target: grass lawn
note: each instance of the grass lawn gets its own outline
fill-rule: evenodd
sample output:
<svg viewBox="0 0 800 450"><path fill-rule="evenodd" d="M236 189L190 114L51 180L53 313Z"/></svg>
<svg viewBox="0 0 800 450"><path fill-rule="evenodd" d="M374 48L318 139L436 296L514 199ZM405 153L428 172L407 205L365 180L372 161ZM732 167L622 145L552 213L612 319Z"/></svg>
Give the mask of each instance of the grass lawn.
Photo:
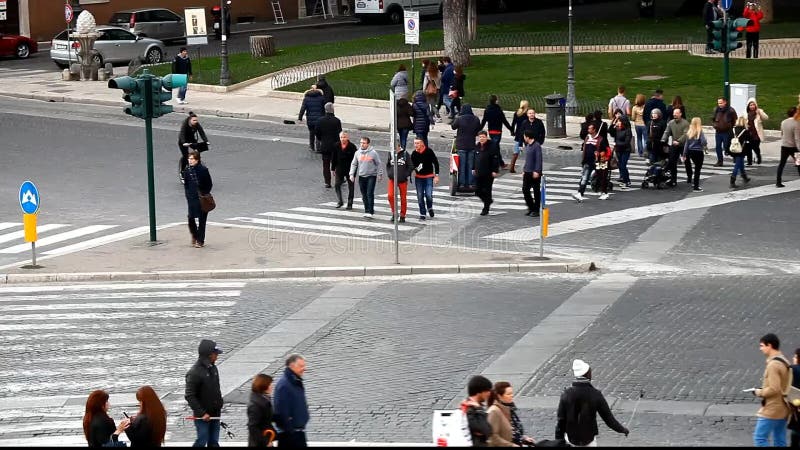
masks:
<svg viewBox="0 0 800 450"><path fill-rule="evenodd" d="M390 35L339 42L281 48L278 41L278 55L266 58L252 58L249 53L229 54L229 66L233 84L300 64L341 56L409 51L409 47L404 44L404 35ZM603 21L576 21L574 28L575 45L590 44L600 45L609 43L630 44L685 43L690 39L694 42L705 42L705 31L698 20L689 17L657 21L640 19L623 22L607 23ZM568 44L567 24L565 20L560 22L537 22L513 25L480 26L477 40L471 44L471 48ZM219 55L201 55L194 57L194 82L204 84L217 84L219 79ZM800 22L780 22L763 26L760 39L780 37L800 37ZM419 50L437 50L443 48L443 30L428 30L421 33ZM169 72L169 64L153 67L152 73L160 76Z"/></svg>
<svg viewBox="0 0 800 450"><path fill-rule="evenodd" d="M575 54L576 95L583 113L599 108L605 113L608 99L616 94L616 88L620 83L626 86L628 96L632 101L636 93L643 93L649 98L655 88L663 88L666 104L670 103L674 95L681 95L690 117L700 116L706 124L716 105L716 97L722 94L722 60L692 56L685 52L649 52L645 53L587 53ZM490 94L498 95L501 105L508 110L515 109L521 99L527 99L538 109L544 110L543 96L556 92L566 95L567 55L474 56L472 65L466 69L465 101L477 107L485 107ZM800 72L797 60L735 60L731 59L731 83L755 84L760 106L771 116L765 126L777 129L786 109L796 104L800 88L797 82ZM327 78L337 95L381 99L388 98L389 82L400 62L391 62L360 66L329 73ZM289 86L286 90L303 91L310 85L308 81ZM635 78L649 75L663 76L667 78L654 81L643 81ZM415 82L419 90L419 72Z"/></svg>

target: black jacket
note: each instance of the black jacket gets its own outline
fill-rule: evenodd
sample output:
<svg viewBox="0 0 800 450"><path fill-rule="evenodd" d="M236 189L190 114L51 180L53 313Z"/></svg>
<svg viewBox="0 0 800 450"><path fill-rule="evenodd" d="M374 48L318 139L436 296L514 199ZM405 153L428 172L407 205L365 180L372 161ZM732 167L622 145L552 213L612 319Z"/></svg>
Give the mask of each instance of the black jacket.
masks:
<svg viewBox="0 0 800 450"><path fill-rule="evenodd" d="M656 152L656 157L659 158L663 155L663 147L661 140L666 129L667 123L662 116L658 119L650 122L648 126L648 137L647 148L649 153L653 153Z"/></svg>
<svg viewBox="0 0 800 450"><path fill-rule="evenodd" d="M476 136L482 127L479 119L473 113L470 104L463 104L460 114L451 125L452 129L457 130L455 141L456 149L463 150L474 149L476 144Z"/></svg>
<svg viewBox="0 0 800 450"><path fill-rule="evenodd" d="M430 111L424 93L419 92L414 96L413 109L413 131L418 134L426 134L430 129L431 122Z"/></svg>
<svg viewBox="0 0 800 450"><path fill-rule="evenodd" d="M191 60L188 56L185 58L181 57L179 53L175 57L172 64L172 73L181 74L192 75L192 67Z"/></svg>
<svg viewBox="0 0 800 450"><path fill-rule="evenodd" d="M100 447L109 442L109 440L117 441L119 437L113 434L116 429L116 426L112 418L106 415L105 416L95 415L90 423L88 439L88 447Z"/></svg>
<svg viewBox="0 0 800 450"><path fill-rule="evenodd" d="M268 429L274 431L272 423L273 410L271 400L267 395L251 392L249 402L247 407L248 447L266 447L269 440L269 435L264 437L264 431ZM272 438L276 437L273 433Z"/></svg>
<svg viewBox="0 0 800 450"><path fill-rule="evenodd" d="M417 176L435 175L439 175L439 166L438 159L433 150L428 147L422 153L415 151L411 153L412 170L416 171Z"/></svg>
<svg viewBox="0 0 800 450"><path fill-rule="evenodd" d="M542 145L544 144L546 131L543 122L539 118L535 118L532 123L526 116L524 121L519 122L515 130L515 140L520 143L524 142L523 136L525 131L529 129L533 130L535 141Z"/></svg>
<svg viewBox="0 0 800 450"><path fill-rule="evenodd" d="M492 173L499 173L500 169L500 159L501 157L498 145L490 139L488 139L485 145L477 144L474 154L474 162L473 166L477 177L491 177Z"/></svg>
<svg viewBox="0 0 800 450"><path fill-rule="evenodd" d="M325 114L324 106L326 102L322 92L319 90L307 90L305 93L299 114L298 119L302 121L304 114L307 116L306 121L308 125L313 128L316 124L318 120L322 118Z"/></svg>
<svg viewBox="0 0 800 450"><path fill-rule="evenodd" d="M488 439L492 432L492 428L488 420L488 416L486 411L484 408L471 405L466 405L466 413L471 436L473 443L472 447L488 447Z"/></svg>
<svg viewBox="0 0 800 450"><path fill-rule="evenodd" d="M302 379L295 374L290 368L286 367L283 375L276 384L274 391L274 420L277 430L281 432L289 432L304 429L309 419L309 413Z"/></svg>
<svg viewBox="0 0 800 450"><path fill-rule="evenodd" d="M328 83L325 77L320 77L316 84L318 89L323 90L324 103L334 103L335 98L333 89Z"/></svg>
<svg viewBox="0 0 800 450"><path fill-rule="evenodd" d="M643 114L643 118L645 125L649 125L651 119L651 115L652 111L656 108L660 110L662 114L662 118L666 117L667 107L663 100L652 97L645 103Z"/></svg>
<svg viewBox="0 0 800 450"><path fill-rule="evenodd" d="M211 363L209 358L214 348L214 341L203 340L199 349L199 358L186 374L185 389L185 397L195 417L201 417L206 413L213 417L220 416L223 403L220 386L218 368Z"/></svg>
<svg viewBox="0 0 800 450"><path fill-rule="evenodd" d="M407 182L411 175L409 164L411 164L410 157L406 151L401 151L396 153L397 155L397 165L398 183ZM386 171L389 180L393 180L394 178L393 157L390 153L387 158Z"/></svg>
<svg viewBox="0 0 800 450"><path fill-rule="evenodd" d="M201 213L201 206L198 191L203 194L207 194L211 191L213 184L209 171L201 162L194 166L188 165L183 173L184 180L185 195L187 200L189 217L196 218L200 217Z"/></svg>
<svg viewBox="0 0 800 450"><path fill-rule="evenodd" d="M345 148L341 148L341 142L340 140L335 149L331 155L331 166L335 171L337 175L347 177L350 170L352 161L357 150L356 145L349 141Z"/></svg>
<svg viewBox="0 0 800 450"><path fill-rule="evenodd" d="M509 132L513 132L513 128L509 123L501 107L496 104L489 104L484 111L484 115L480 124L481 130L488 122L488 131L502 131L502 126L505 125Z"/></svg>
<svg viewBox="0 0 800 450"><path fill-rule="evenodd" d="M524 113L520 116L515 113L512 119L512 128L511 132L516 142L523 143L522 134L518 134L517 131L521 129L522 124L528 120L526 114Z"/></svg>
<svg viewBox="0 0 800 450"><path fill-rule="evenodd" d="M324 117L321 118L317 121L315 131L316 137L320 140L320 144L319 148L321 153L325 156L329 156L335 151L337 146L339 146L339 134L342 130L341 122L340 119L336 118L333 113L326 113Z"/></svg>
<svg viewBox="0 0 800 450"><path fill-rule="evenodd" d="M188 143L190 148L202 152L208 150L208 141L202 126L199 122L196 127L191 126L189 123L190 118L188 117L184 120L179 133L178 142L180 149L186 149L184 144Z"/></svg>
<svg viewBox="0 0 800 450"><path fill-rule="evenodd" d="M566 389L561 396L557 413L557 423L555 433L555 439L564 439L566 434L573 445L588 445L598 434L596 417L598 413L608 426L619 433L627 434L628 430L615 419L602 393L591 385L590 380L581 378L573 382L572 386Z"/></svg>
<svg viewBox="0 0 800 450"><path fill-rule="evenodd" d="M159 447L163 444L154 440L152 435L153 433L153 429L147 417L142 414L137 414L131 422L130 426L125 431L131 443L131 447L137 447L150 448Z"/></svg>
<svg viewBox="0 0 800 450"><path fill-rule="evenodd" d="M397 113L397 129L411 129L413 125L413 118L415 114L414 110L408 99L404 98L400 98L397 102L396 115Z"/></svg>
<svg viewBox="0 0 800 450"><path fill-rule="evenodd" d="M609 131L611 135L615 140L615 151L620 152L631 152L632 146L633 136L628 124L626 124L624 128L618 129L615 127L611 127Z"/></svg>

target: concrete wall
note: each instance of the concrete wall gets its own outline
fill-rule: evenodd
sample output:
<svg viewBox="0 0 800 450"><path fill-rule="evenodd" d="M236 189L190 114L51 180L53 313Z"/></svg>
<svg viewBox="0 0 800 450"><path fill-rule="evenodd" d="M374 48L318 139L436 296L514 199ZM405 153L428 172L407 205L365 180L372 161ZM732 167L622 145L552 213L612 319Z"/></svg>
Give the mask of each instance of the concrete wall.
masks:
<svg viewBox="0 0 800 450"><path fill-rule="evenodd" d="M210 21L210 10L213 5L219 5L219 0L91 0L89 4L84 0L79 7L91 11L99 24L105 24L116 11L136 8L153 7L167 8L182 16L184 7L204 7L207 11L206 18ZM30 15L30 33L32 38L38 41L49 41L58 33L66 28L63 16L63 0L28 0ZM237 18L248 16L254 16L256 21L265 22L271 22L274 18L270 3L266 0L233 0L232 7L232 24L237 23ZM283 14L285 19L297 19L298 5L296 1L288 0L281 0ZM208 29L212 29L209 22Z"/></svg>

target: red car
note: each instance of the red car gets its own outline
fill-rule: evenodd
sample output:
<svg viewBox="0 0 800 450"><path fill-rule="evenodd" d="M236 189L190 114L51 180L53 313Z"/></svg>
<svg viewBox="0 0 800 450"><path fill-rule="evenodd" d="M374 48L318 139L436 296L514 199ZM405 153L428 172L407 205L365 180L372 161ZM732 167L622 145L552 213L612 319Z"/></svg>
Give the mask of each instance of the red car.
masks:
<svg viewBox="0 0 800 450"><path fill-rule="evenodd" d="M27 58L33 53L36 53L38 49L37 42L32 40L29 38L24 36L0 33L0 56L11 56L22 59Z"/></svg>

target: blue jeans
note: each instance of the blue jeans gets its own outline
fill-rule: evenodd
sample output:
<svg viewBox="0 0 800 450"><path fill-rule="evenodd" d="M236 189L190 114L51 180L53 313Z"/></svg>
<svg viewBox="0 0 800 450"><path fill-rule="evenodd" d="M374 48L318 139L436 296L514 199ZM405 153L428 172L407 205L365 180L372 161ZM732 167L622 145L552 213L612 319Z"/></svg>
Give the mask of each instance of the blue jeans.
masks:
<svg viewBox="0 0 800 450"><path fill-rule="evenodd" d="M458 183L459 187L467 187L475 184L472 172L474 161L473 162L474 149L458 149L457 152L459 156L459 162Z"/></svg>
<svg viewBox="0 0 800 450"><path fill-rule="evenodd" d="M741 153L734 157L734 167L731 176L735 178L740 172L744 178L745 172L744 161L744 157L743 153Z"/></svg>
<svg viewBox="0 0 800 450"><path fill-rule="evenodd" d="M516 155L519 155L522 149L522 143L518 141L515 140L513 149L513 153Z"/></svg>
<svg viewBox="0 0 800 450"><path fill-rule="evenodd" d="M185 100L186 94L188 87L186 86L182 86L184 87L179 87L178 98L181 100Z"/></svg>
<svg viewBox="0 0 800 450"><path fill-rule="evenodd" d="M500 148L500 144L502 136L502 134L492 134L494 135L489 135L491 140L497 144L498 151ZM505 164L502 155L502 150L500 153L500 161L499 161L501 166Z"/></svg>
<svg viewBox="0 0 800 450"><path fill-rule="evenodd" d="M585 191L586 187L590 181L592 173L595 169L595 165L583 164L582 169L581 178L579 184L579 191L582 196Z"/></svg>
<svg viewBox="0 0 800 450"><path fill-rule="evenodd" d="M428 210L433 210L433 178L425 178L415 177L416 192L421 216L424 216ZM426 202L427 204L427 210L426 208Z"/></svg>
<svg viewBox="0 0 800 450"><path fill-rule="evenodd" d="M624 183L630 184L630 179L629 172L627 168L627 164L631 154L631 152L627 151L621 151L617 152L617 156L620 176Z"/></svg>
<svg viewBox="0 0 800 450"><path fill-rule="evenodd" d="M410 130L411 129L405 128L398 130L399 134L401 148L402 147L404 151L406 148L408 137Z"/></svg>
<svg viewBox="0 0 800 450"><path fill-rule="evenodd" d="M730 132L717 132L715 136L716 150L717 157L718 161L722 161L724 152L730 150L731 137L732 137Z"/></svg>
<svg viewBox="0 0 800 450"><path fill-rule="evenodd" d="M362 199L364 206L365 213L370 214L374 214L374 194L377 176L366 176L368 177L358 176L360 190L362 195Z"/></svg>
<svg viewBox="0 0 800 450"><path fill-rule="evenodd" d="M647 127L643 125L639 126L635 126L635 127L638 156L643 156L644 151L646 150L647 142Z"/></svg>
<svg viewBox="0 0 800 450"><path fill-rule="evenodd" d="M220 420L211 420L207 422L200 420L194 420L195 428L196 426L197 437L192 447L219 447L220 424Z"/></svg>
<svg viewBox="0 0 800 450"><path fill-rule="evenodd" d="M773 435L773 442L772 446L779 447L787 447L786 434L787 421L784 419L770 419L758 417L753 435L754 446L759 447L769 447L769 436Z"/></svg>

